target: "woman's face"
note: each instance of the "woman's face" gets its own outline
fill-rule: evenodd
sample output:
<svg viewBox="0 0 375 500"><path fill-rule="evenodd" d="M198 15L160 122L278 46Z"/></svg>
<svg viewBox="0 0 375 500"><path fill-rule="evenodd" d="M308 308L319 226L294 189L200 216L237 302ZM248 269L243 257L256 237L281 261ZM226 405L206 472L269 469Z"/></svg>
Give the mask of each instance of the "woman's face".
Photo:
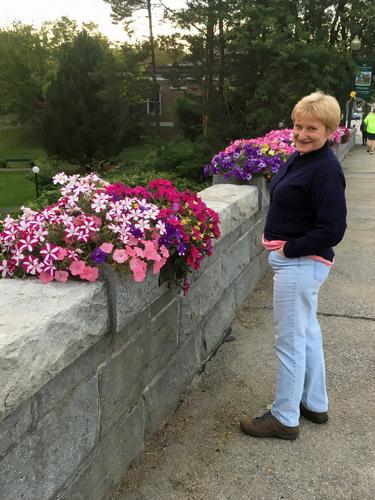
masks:
<svg viewBox="0 0 375 500"><path fill-rule="evenodd" d="M331 134L326 128L324 124L319 121L314 115L310 114L304 115L296 115L295 118L293 130L293 136L296 149L302 154L308 153L321 148Z"/></svg>

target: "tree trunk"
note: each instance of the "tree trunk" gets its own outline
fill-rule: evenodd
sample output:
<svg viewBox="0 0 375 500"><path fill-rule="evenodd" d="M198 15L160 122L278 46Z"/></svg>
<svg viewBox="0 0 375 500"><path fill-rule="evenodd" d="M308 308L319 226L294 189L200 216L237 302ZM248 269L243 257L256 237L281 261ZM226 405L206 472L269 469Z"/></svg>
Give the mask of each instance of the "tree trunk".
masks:
<svg viewBox="0 0 375 500"><path fill-rule="evenodd" d="M151 65L153 93L153 97L155 105L154 107L155 113L155 131L157 136L160 136L160 121L159 86L157 80L156 73L155 50L155 46L153 33L152 18L151 0L147 0L147 7L149 23L149 37L150 43L151 61Z"/></svg>
<svg viewBox="0 0 375 500"><path fill-rule="evenodd" d="M209 0L207 22L206 42L205 53L205 83L204 102L203 125L203 138L208 136L210 110L211 104L213 81L213 66L214 44L214 29L215 25L214 4L213 0Z"/></svg>
<svg viewBox="0 0 375 500"><path fill-rule="evenodd" d="M224 97L224 90L225 68L225 47L224 24L224 16L222 0L219 0L218 5L218 11L219 33L219 72L218 91L219 99Z"/></svg>

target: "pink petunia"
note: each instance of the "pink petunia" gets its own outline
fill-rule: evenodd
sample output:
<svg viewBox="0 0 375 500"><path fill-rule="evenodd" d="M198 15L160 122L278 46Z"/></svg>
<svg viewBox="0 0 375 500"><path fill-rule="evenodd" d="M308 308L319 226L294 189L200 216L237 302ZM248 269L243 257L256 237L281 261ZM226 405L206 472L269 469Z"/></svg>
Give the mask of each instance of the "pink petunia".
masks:
<svg viewBox="0 0 375 500"><path fill-rule="evenodd" d="M58 247L58 251L57 255L56 260L60 261L64 260L67 255L68 255L68 251L64 248L62 247Z"/></svg>
<svg viewBox="0 0 375 500"><path fill-rule="evenodd" d="M130 263L130 268L133 272L135 282L142 282L145 278L146 273L147 269L147 264L143 261L140 259L136 257L132 257Z"/></svg>
<svg viewBox="0 0 375 500"><path fill-rule="evenodd" d="M155 262L153 266L153 274L155 274L159 273L161 269L165 264L167 262L167 258L160 258L160 260Z"/></svg>
<svg viewBox="0 0 375 500"><path fill-rule="evenodd" d="M65 283L68 279L68 273L67 271L57 270L55 274L55 280L58 282Z"/></svg>
<svg viewBox="0 0 375 500"><path fill-rule="evenodd" d="M127 250L128 256L132 257L136 257L137 255L135 250L130 244L128 245L127 246Z"/></svg>
<svg viewBox="0 0 375 500"><path fill-rule="evenodd" d="M98 227L101 227L102 225L102 219L99 217L95 215L93 215L92 218Z"/></svg>
<svg viewBox="0 0 375 500"><path fill-rule="evenodd" d="M157 246L156 242L152 241L143 241L144 249L144 257L149 260L153 260L156 261L160 260L160 256L157 252Z"/></svg>
<svg viewBox="0 0 375 500"><path fill-rule="evenodd" d="M160 248L160 251L162 255L164 258L168 258L170 254L169 255L169 251L163 244Z"/></svg>
<svg viewBox="0 0 375 500"><path fill-rule="evenodd" d="M84 279L90 282L93 282L97 280L99 276L99 272L98 268L89 266L85 266L85 267L81 273L80 274L81 279Z"/></svg>
<svg viewBox="0 0 375 500"><path fill-rule="evenodd" d="M116 249L113 254L113 260L118 263L121 264L127 261L128 257L128 253L125 250L121 249Z"/></svg>
<svg viewBox="0 0 375 500"><path fill-rule="evenodd" d="M143 258L145 257L145 253L144 250L137 246L134 247L135 256L138 257Z"/></svg>
<svg viewBox="0 0 375 500"><path fill-rule="evenodd" d="M44 284L46 284L54 280L54 276L47 272L43 271L39 274L39 280Z"/></svg>
<svg viewBox="0 0 375 500"><path fill-rule="evenodd" d="M69 269L72 275L75 276L80 275L84 270L86 266L84 262L85 261L79 260L75 261L74 261L70 264Z"/></svg>
<svg viewBox="0 0 375 500"><path fill-rule="evenodd" d="M113 244L109 243L103 243L99 248L104 252L108 254L110 254L112 252L113 248Z"/></svg>

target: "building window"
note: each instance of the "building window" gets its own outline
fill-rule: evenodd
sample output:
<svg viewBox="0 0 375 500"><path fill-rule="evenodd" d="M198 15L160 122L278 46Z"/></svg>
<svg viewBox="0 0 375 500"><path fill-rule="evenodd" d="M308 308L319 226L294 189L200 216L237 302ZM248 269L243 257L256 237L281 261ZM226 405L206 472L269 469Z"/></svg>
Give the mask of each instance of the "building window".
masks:
<svg viewBox="0 0 375 500"><path fill-rule="evenodd" d="M151 98L147 100L147 114L152 115L156 114L155 113L155 103L156 105L155 99ZM159 106L159 116L161 113L161 95L159 92L159 102L158 100Z"/></svg>

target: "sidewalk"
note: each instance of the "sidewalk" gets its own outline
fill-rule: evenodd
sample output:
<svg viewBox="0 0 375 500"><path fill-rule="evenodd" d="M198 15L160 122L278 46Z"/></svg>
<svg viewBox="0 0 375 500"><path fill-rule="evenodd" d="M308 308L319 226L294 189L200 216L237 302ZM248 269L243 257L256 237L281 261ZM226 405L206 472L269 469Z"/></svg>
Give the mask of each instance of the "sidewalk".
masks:
<svg viewBox="0 0 375 500"><path fill-rule="evenodd" d="M348 228L345 239L336 249L336 263L320 294L319 317L324 335L328 387L330 399L330 422L320 427L301 418L299 438L294 442L251 438L240 433L238 423L240 416L247 413L253 416L261 414L274 396L275 362L272 313L272 274L268 273L236 316L232 326L233 341L224 344L166 426L148 445L143 456L125 475L122 488L110 498L117 500L314 500L374 499L375 486L375 249L375 157L367 154L365 147L357 146L348 156L343 165L347 180Z"/></svg>

